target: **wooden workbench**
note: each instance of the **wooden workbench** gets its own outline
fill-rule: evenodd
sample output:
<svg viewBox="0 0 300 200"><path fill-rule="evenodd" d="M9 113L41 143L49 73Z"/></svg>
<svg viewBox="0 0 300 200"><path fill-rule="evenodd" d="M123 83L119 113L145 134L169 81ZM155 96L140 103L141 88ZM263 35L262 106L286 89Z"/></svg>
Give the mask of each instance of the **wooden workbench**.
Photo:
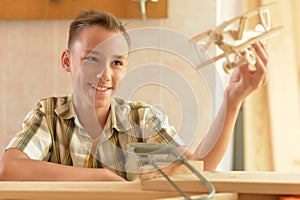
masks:
<svg viewBox="0 0 300 200"><path fill-rule="evenodd" d="M0 200L5 200L9 199L18 200L55 200L80 200L84 199L93 200L132 200L169 199L181 199L179 194L177 192L163 191L143 191L139 182L0 182ZM219 193L212 200L237 200L237 193ZM192 196L199 195L199 193L192 193L187 193Z"/></svg>
<svg viewBox="0 0 300 200"><path fill-rule="evenodd" d="M233 193L238 193L239 199L256 199L254 200L265 199L269 200L274 199L278 199L279 197L293 195L300 195L300 173L290 173L268 172L258 172L232 171L230 172L202 172L201 174L214 185L215 188L218 193L228 192ZM192 174L187 175L177 175L172 177L172 181L176 183L182 191L187 192L199 192L197 193L205 192L209 192L205 185L200 183L198 179ZM174 191L171 185L167 183L163 176L158 178L150 179L142 181L141 184L142 190L165 191Z"/></svg>
<svg viewBox="0 0 300 200"><path fill-rule="evenodd" d="M34 200L36 199L75 200L87 199L91 200L96 199L124 200L147 199L180 199L178 193L167 183L163 177L159 177L137 182L0 182L0 200L9 199L30 199ZM215 187L218 194L215 196L214 200L223 200L221 199L234 200L239 199L244 200L253 199L257 200L262 199L278 199L279 196L288 195L300 195L300 174L291 174L272 172L201 172L207 179L212 182ZM171 178L184 191L191 195L199 195L208 191L193 175L176 175Z"/></svg>

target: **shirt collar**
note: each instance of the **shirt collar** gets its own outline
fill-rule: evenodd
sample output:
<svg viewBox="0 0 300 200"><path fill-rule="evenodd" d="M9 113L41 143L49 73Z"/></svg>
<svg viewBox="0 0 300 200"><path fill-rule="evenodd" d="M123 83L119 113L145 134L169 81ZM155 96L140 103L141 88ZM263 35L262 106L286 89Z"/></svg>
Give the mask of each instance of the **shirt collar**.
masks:
<svg viewBox="0 0 300 200"><path fill-rule="evenodd" d="M55 109L55 113L63 119L68 119L75 118L75 113L72 102L72 97L70 94L65 100L64 98L64 102L58 103L59 106Z"/></svg>
<svg viewBox="0 0 300 200"><path fill-rule="evenodd" d="M111 107L111 114L110 112L111 120L112 129L113 128L120 132L125 132L130 129L132 128L131 124L128 117L130 110L130 106L126 100L117 97L113 97L115 98L112 98ZM62 118L62 119L66 119L68 120L72 118L77 119L75 111L73 106L72 99L72 95L68 96L66 101L61 103L55 110L56 114Z"/></svg>
<svg viewBox="0 0 300 200"><path fill-rule="evenodd" d="M130 129L132 128L131 124L128 117L130 110L130 106L126 100L116 97L115 96L112 100L111 105L111 112L112 128L116 128L115 129L120 132L125 132Z"/></svg>

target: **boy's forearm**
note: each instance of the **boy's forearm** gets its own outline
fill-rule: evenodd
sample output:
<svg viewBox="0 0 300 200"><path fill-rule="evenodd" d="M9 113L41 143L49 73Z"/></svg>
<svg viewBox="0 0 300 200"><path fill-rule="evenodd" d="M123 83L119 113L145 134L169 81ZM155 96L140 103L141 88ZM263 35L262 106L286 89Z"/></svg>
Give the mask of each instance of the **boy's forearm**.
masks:
<svg viewBox="0 0 300 200"><path fill-rule="evenodd" d="M123 178L110 171L106 169L84 168L62 165L43 161L33 160L27 158L5 159L5 155L1 162L0 167L1 174L0 175L0 180L5 181L125 181Z"/></svg>
<svg viewBox="0 0 300 200"><path fill-rule="evenodd" d="M205 170L215 170L222 158L229 144L240 107L240 105L230 106L226 105L226 100L222 106L207 135L203 140L194 153L190 157L190 159L197 160L204 160L204 166Z"/></svg>

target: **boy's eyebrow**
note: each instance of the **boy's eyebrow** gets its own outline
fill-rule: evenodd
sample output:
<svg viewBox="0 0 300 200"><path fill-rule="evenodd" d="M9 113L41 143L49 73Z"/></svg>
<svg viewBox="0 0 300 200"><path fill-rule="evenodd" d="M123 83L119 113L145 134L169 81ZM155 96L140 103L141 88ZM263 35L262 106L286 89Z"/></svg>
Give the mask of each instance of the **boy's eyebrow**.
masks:
<svg viewBox="0 0 300 200"><path fill-rule="evenodd" d="M120 59L125 59L127 57L124 55L114 55L113 57Z"/></svg>
<svg viewBox="0 0 300 200"><path fill-rule="evenodd" d="M101 55L101 52L98 51L93 49L90 49L83 51L87 54L92 54ZM121 59L125 59L127 57L125 56L126 54L123 55L113 55L112 57Z"/></svg>
<svg viewBox="0 0 300 200"><path fill-rule="evenodd" d="M91 49L93 50L88 49L88 50L83 51L88 54L94 54L99 55L102 54L98 51L96 50Z"/></svg>

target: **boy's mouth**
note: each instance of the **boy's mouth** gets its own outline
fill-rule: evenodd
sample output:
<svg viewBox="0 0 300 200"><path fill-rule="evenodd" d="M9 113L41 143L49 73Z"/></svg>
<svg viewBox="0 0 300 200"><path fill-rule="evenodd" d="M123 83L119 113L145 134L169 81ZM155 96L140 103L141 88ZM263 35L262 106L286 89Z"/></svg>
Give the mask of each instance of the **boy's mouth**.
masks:
<svg viewBox="0 0 300 200"><path fill-rule="evenodd" d="M103 86L99 86L89 83L90 86L97 91L101 91L102 92L112 89L112 87Z"/></svg>

